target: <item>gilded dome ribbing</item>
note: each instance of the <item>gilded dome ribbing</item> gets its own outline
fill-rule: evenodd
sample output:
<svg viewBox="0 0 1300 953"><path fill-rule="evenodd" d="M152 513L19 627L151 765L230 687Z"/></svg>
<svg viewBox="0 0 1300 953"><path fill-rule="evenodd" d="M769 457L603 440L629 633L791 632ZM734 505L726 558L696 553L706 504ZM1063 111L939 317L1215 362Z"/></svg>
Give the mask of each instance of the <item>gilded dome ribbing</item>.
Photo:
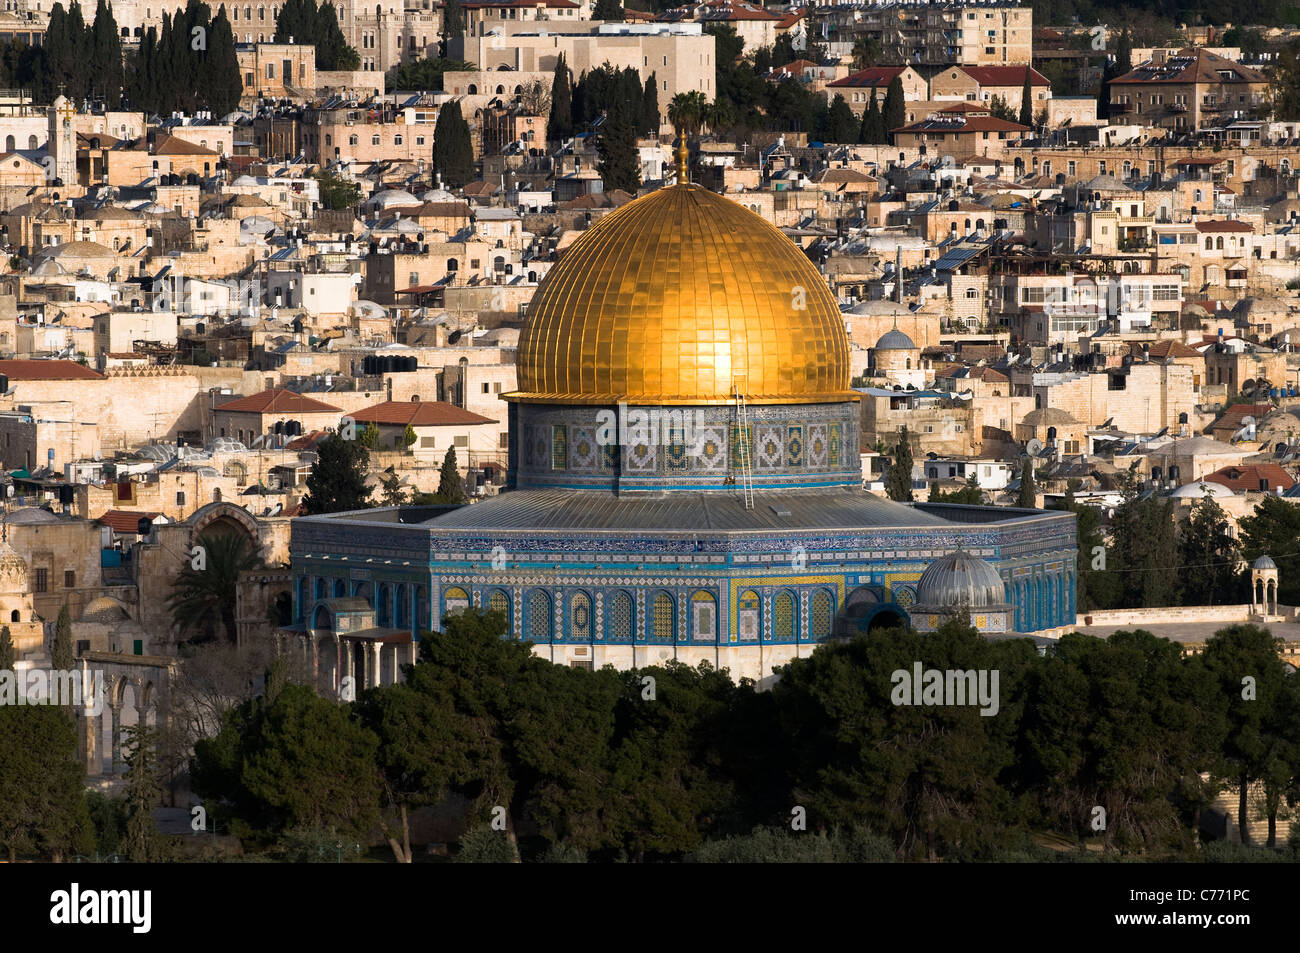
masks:
<svg viewBox="0 0 1300 953"><path fill-rule="evenodd" d="M544 278L532 302L519 345L519 390L511 398L545 403L716 404L730 402L737 386L750 402L787 403L851 401L848 341L838 305L822 276L801 250L766 220L725 197L689 183L660 189L604 217L578 240Z"/></svg>

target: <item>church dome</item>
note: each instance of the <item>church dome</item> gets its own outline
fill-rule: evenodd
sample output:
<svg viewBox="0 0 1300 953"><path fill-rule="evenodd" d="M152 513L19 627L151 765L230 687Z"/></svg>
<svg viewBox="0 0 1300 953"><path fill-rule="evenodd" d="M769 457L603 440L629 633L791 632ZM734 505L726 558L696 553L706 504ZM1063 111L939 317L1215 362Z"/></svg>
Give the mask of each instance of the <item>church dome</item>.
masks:
<svg viewBox="0 0 1300 953"><path fill-rule="evenodd" d="M880 337L875 346L875 350L881 351L888 350L915 350L916 346L910 337L900 330L893 328Z"/></svg>
<svg viewBox="0 0 1300 953"><path fill-rule="evenodd" d="M1278 568L1275 562L1267 555L1262 555L1254 561L1251 568L1257 570L1272 570Z"/></svg>
<svg viewBox="0 0 1300 953"><path fill-rule="evenodd" d="M956 608L960 607L981 608L1002 605L1007 602L1004 582L990 563L959 549L936 560L927 567L917 584L916 603L918 607L939 608Z"/></svg>
<svg viewBox="0 0 1300 953"><path fill-rule="evenodd" d="M836 299L811 261L773 225L729 199L690 183L660 189L605 216L573 244L542 281L532 301L519 344L519 389L512 398L533 403L606 404L730 404L734 380L749 401L765 404L851 401L848 339Z"/></svg>
<svg viewBox="0 0 1300 953"><path fill-rule="evenodd" d="M1 541L0 546L0 592L7 593L16 593L25 592L28 569L26 562L6 541Z"/></svg>

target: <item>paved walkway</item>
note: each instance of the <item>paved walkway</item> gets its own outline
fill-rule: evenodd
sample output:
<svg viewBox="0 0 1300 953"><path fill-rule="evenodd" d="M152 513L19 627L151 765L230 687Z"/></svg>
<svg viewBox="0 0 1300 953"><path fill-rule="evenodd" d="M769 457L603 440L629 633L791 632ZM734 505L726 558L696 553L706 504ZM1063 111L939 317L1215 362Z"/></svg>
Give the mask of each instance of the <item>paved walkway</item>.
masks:
<svg viewBox="0 0 1300 953"><path fill-rule="evenodd" d="M1163 638L1182 643L1196 643L1206 641L1218 631L1233 625L1243 623L1215 622L1208 623L1131 624L1119 625L1110 624L1079 627L1075 630L1081 633L1105 638L1117 631L1142 629ZM1289 622L1287 623L1273 623L1266 626L1274 635L1290 641L1300 641L1300 624Z"/></svg>

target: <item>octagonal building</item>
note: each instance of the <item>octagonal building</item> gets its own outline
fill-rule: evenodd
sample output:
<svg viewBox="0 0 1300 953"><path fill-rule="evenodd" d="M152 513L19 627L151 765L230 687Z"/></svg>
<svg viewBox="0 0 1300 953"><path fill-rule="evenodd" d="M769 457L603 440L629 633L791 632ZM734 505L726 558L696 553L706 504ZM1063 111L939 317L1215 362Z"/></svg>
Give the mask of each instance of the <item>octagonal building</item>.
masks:
<svg viewBox="0 0 1300 953"><path fill-rule="evenodd" d="M1054 635L1074 622L1076 546L1073 514L995 507L895 503L862 490L859 395L850 388L849 344L838 304L814 264L774 226L724 196L688 183L666 187L621 207L588 230L547 274L533 299L518 348L519 390L509 395L508 490L482 502L455 508L406 506L300 518L293 522L294 624L281 632L297 637L326 684L352 673L360 684L391 681L420 636L470 604L499 611L506 636L531 641L537 653L564 665L624 667L706 661L757 680L828 639L911 621L919 579L931 563L958 549L983 561L1006 588L969 607L981 631Z"/></svg>

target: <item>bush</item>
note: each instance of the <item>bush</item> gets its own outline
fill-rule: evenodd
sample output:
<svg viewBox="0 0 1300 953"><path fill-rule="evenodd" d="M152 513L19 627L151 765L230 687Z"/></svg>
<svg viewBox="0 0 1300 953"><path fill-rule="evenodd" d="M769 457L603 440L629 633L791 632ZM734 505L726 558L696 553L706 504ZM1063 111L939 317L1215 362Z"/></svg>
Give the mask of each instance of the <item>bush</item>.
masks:
<svg viewBox="0 0 1300 953"><path fill-rule="evenodd" d="M584 851L565 842L560 842L550 846L540 859L541 863L587 863L587 855Z"/></svg>
<svg viewBox="0 0 1300 953"><path fill-rule="evenodd" d="M708 841L687 857L687 862L700 863L831 863L836 861L830 840L825 835L789 832L759 827L748 835L734 836L718 841Z"/></svg>
<svg viewBox="0 0 1300 953"><path fill-rule="evenodd" d="M459 841L459 850L454 859L457 863L517 863L519 859L515 846L510 842L505 833L484 827L467 832Z"/></svg>

